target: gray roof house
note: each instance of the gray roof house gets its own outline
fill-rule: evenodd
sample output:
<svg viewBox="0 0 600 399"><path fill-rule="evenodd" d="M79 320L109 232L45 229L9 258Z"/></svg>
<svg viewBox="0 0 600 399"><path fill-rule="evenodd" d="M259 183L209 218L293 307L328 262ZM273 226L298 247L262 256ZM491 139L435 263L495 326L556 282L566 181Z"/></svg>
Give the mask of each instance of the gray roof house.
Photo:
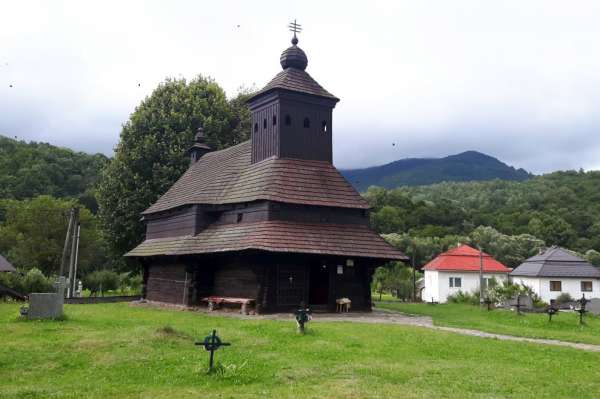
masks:
<svg viewBox="0 0 600 399"><path fill-rule="evenodd" d="M583 259L576 256L571 252L565 249L555 246L547 249L543 252L526 260L509 274L512 276L537 277L575 277L600 278L600 270Z"/></svg>
<svg viewBox="0 0 600 399"><path fill-rule="evenodd" d="M0 257L0 272L15 272L16 270L11 263L6 260L1 254Z"/></svg>
<svg viewBox="0 0 600 399"><path fill-rule="evenodd" d="M539 295L541 299L548 303L562 294L568 294L573 298L578 299L585 295L586 298L600 298L600 270L568 250L558 247L552 247L526 260L509 274L514 283L523 284L530 287Z"/></svg>

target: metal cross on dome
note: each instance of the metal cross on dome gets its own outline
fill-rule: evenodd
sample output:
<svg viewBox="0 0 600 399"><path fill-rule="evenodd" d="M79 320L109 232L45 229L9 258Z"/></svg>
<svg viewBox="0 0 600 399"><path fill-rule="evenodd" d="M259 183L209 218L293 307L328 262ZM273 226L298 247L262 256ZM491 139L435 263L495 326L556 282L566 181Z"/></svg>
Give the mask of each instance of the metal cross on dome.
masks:
<svg viewBox="0 0 600 399"><path fill-rule="evenodd" d="M296 19L294 19L294 21L290 23L289 22L288 29L294 33L294 39L297 43L297 39L296 34L301 32L302 30L302 29L301 25L296 22Z"/></svg>

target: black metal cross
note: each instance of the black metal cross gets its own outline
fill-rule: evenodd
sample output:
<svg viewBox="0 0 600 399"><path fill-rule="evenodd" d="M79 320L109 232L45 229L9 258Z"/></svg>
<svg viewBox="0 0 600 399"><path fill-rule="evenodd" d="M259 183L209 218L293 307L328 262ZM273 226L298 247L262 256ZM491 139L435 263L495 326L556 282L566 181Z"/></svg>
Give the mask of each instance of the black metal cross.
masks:
<svg viewBox="0 0 600 399"><path fill-rule="evenodd" d="M483 303L487 305L487 310L489 311L491 310L491 306L493 302L492 301L489 297L485 297Z"/></svg>
<svg viewBox="0 0 600 399"><path fill-rule="evenodd" d="M579 308L578 308L574 310L580 314L580 324L584 324L583 317L586 312L587 312L586 308L586 304L590 301L589 300L585 298L585 294L582 294L582 297L579 301L578 299L579 304Z"/></svg>
<svg viewBox="0 0 600 399"><path fill-rule="evenodd" d="M304 334L305 330L305 323L306 323L311 320L310 319L311 310L305 306L304 302L301 302L300 307L295 313L295 317L297 322L298 327L298 331L302 334Z"/></svg>
<svg viewBox="0 0 600 399"><path fill-rule="evenodd" d="M521 310L520 310L524 305L523 306L520 302L520 298L521 296L519 293L517 296L517 302L515 306L517 310L517 314L520 315L521 315Z"/></svg>
<svg viewBox="0 0 600 399"><path fill-rule="evenodd" d="M546 313L548 314L549 318L549 322L551 322L554 315L558 313L558 309L552 304L546 309Z"/></svg>
<svg viewBox="0 0 600 399"><path fill-rule="evenodd" d="M214 351L218 350L222 346L229 346L232 344L228 343L222 342L220 338L216 334L216 330L213 330L211 335L206 336L203 342L197 342L194 344L198 346L203 345L206 351L210 351L209 366L209 372L211 372L213 368L214 356Z"/></svg>
<svg viewBox="0 0 600 399"><path fill-rule="evenodd" d="M294 37L296 37L296 33L300 33L302 30L302 29L301 25L296 22L296 18L293 22L289 23L288 27L290 31L291 31L294 33Z"/></svg>

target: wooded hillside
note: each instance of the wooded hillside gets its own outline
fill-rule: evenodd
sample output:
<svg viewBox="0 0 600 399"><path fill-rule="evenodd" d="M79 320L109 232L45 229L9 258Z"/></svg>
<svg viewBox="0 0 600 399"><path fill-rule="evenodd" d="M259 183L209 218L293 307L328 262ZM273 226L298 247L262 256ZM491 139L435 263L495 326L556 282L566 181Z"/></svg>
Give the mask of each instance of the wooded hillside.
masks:
<svg viewBox="0 0 600 399"><path fill-rule="evenodd" d="M80 200L84 204L93 210L97 207L91 190L99 178L100 171L109 159L101 154L92 155L81 152L76 152L70 149L53 146L47 143L27 142L0 136L0 199L22 199L31 198L41 195L48 195L58 198L72 197Z"/></svg>
<svg viewBox="0 0 600 399"><path fill-rule="evenodd" d="M369 189L365 195L375 209L372 215L373 225L378 232L386 234L392 233L405 234L411 238L421 240L427 238L431 240L447 238L445 246L454 245L460 240L468 241L479 226L487 226L506 236L516 237L522 235L543 240L545 245L560 245L584 254L593 249L590 256L594 257L596 251L600 251L600 172L567 171L548 174L522 182L503 181L497 180L484 182L446 183L416 187L406 187L390 190L373 187ZM528 251L536 250L534 245ZM441 244L439 250L446 249Z"/></svg>

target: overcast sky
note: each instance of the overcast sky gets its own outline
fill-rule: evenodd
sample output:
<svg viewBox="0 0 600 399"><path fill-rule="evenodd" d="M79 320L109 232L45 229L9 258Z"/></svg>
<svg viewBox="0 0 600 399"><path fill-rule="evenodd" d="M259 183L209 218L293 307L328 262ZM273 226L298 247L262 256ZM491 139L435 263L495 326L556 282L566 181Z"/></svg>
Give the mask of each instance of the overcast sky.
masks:
<svg viewBox="0 0 600 399"><path fill-rule="evenodd" d="M262 87L280 70L279 56L292 38L285 25L295 17L304 26L299 45L309 57L308 72L329 91L342 99L334 111L334 156L336 165L343 168L375 165L407 157L438 157L473 149L493 155L510 164L537 173L573 168L600 169L600 1L444 1L269 1L95 1L10 1L0 4L0 134L27 140L44 141L78 150L110 154L118 140L121 126L138 103L168 76L191 78L200 73L214 77L232 97L240 85Z"/></svg>

